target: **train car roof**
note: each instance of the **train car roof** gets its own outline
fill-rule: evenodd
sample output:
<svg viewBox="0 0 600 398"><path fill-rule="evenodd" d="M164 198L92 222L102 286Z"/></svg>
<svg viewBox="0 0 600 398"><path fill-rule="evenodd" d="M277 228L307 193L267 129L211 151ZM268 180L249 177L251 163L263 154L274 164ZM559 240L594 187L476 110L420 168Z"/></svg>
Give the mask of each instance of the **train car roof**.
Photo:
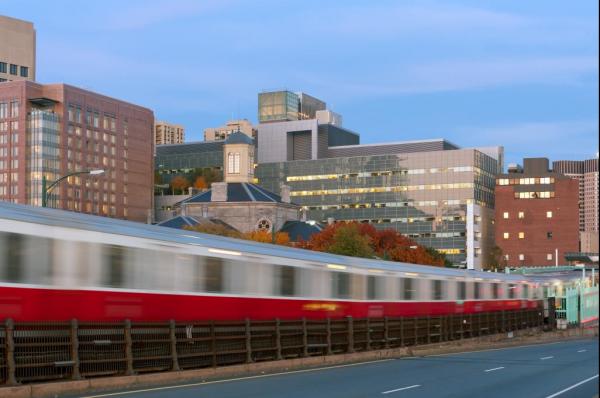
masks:
<svg viewBox="0 0 600 398"><path fill-rule="evenodd" d="M23 205L6 202L0 202L0 218L17 221L84 230L156 240L181 244L189 244L224 250L237 251L248 254L279 257L320 263L341 265L354 268L375 269L386 271L405 272L452 277L464 277L488 279L499 279L511 281L519 281L526 280L538 282L547 282L559 279L555 276L550 278L539 275L533 277L460 269L455 269L373 259L358 258L313 251L231 238L135 222L62 210Z"/></svg>

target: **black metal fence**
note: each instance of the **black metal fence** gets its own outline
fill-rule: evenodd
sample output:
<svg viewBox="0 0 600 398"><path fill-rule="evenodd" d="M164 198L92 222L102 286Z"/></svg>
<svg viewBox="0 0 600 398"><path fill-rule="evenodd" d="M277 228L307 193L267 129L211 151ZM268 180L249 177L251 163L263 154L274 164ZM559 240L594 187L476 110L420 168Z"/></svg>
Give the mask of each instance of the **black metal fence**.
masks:
<svg viewBox="0 0 600 398"><path fill-rule="evenodd" d="M472 314L458 314L445 316L355 319L351 318L316 320L287 320L227 322L182 322L132 323L127 320L120 323L59 322L53 323L15 323L8 318L0 329L0 345L4 351L0 359L0 384L9 385L52 380L89 378L93 377L204 368L302 357L338 354L451 341L541 326L544 321L543 312L540 308Z"/></svg>

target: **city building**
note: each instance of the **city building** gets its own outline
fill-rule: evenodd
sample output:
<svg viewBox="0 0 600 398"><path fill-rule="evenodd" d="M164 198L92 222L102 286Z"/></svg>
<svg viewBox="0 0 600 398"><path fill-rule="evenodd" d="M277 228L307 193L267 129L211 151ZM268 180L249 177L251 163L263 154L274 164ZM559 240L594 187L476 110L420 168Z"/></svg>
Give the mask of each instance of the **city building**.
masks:
<svg viewBox="0 0 600 398"><path fill-rule="evenodd" d="M495 175L502 171L503 151L502 147L462 149L443 139L378 144L329 147L325 158L259 163L255 172L259 185L277 193L281 184L290 185L290 197L306 211L307 219L325 223L330 219L371 223L380 228L392 228L413 239L418 243L444 252L454 264L472 269L479 269L485 266L490 247L494 241L492 224L493 216Z"/></svg>
<svg viewBox="0 0 600 398"><path fill-rule="evenodd" d="M34 81L36 70L36 33L32 23L27 21L20 20L0 15L0 82L23 80L27 80Z"/></svg>
<svg viewBox="0 0 600 398"><path fill-rule="evenodd" d="M553 170L577 180L579 187L579 216L580 246L581 252L598 252L599 228L599 173L598 169L599 161L598 157L581 161L562 160L553 162Z"/></svg>
<svg viewBox="0 0 600 398"><path fill-rule="evenodd" d="M28 81L3 82L0 86L0 200L40 206L42 202L42 175L47 179L49 187L53 181L72 172L98 170L104 170L100 175L83 174L71 177L57 185L48 194L48 206L86 213L146 222L151 214L153 186L153 112L149 109L65 84L51 84L43 85Z"/></svg>
<svg viewBox="0 0 600 398"><path fill-rule="evenodd" d="M299 206L290 202L289 187L285 186L281 187L281 196L273 193L253 183L254 179L254 157L255 147L252 139L243 133L234 131L224 142L223 148L224 170L224 182L213 183L211 189L192 196L180 202L181 215L212 220L219 220L241 232L249 232L257 230L272 231L278 231L289 221L297 221L299 217Z"/></svg>
<svg viewBox="0 0 600 398"><path fill-rule="evenodd" d="M509 167L508 174L497 175L495 191L495 229L496 245L501 248L506 265L512 267L561 265L566 264L565 253L579 252L578 181L549 169L549 161L545 158L525 158L522 167L514 166Z"/></svg>
<svg viewBox="0 0 600 398"><path fill-rule="evenodd" d="M322 110L326 110L326 103L316 98L301 92L297 93L285 90L281 91L263 92L258 94L258 117L259 123L264 123L312 119L316 119L316 112Z"/></svg>
<svg viewBox="0 0 600 398"><path fill-rule="evenodd" d="M208 128L204 130L204 141L225 140L231 133L239 131L247 135L248 137L255 138L257 133L257 129L253 126L251 122L246 119L242 119L238 120L231 120L227 122L224 126L213 128Z"/></svg>
<svg viewBox="0 0 600 398"><path fill-rule="evenodd" d="M155 145L178 144L184 143L185 135L184 127L181 125L172 124L164 121L156 121L154 125Z"/></svg>
<svg viewBox="0 0 600 398"><path fill-rule="evenodd" d="M211 171L218 175L220 180L222 179L223 167L223 148L224 140L218 141L210 141L192 142L183 144L163 145L156 147L155 163L156 171L159 175L161 184L168 184L173 177L180 175L188 175L202 170Z"/></svg>

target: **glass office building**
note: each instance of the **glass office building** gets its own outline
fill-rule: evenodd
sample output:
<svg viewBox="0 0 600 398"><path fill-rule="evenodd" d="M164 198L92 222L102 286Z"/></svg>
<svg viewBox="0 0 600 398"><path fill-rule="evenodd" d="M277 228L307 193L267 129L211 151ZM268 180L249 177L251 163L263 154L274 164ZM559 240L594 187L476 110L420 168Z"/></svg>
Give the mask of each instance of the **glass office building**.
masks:
<svg viewBox="0 0 600 398"><path fill-rule="evenodd" d="M316 118L317 111L326 109L326 103L316 98L301 92L297 93L289 91L277 91L273 92L264 92L258 94L258 117L259 123L304 120Z"/></svg>
<svg viewBox="0 0 600 398"><path fill-rule="evenodd" d="M291 199L305 210L309 219L325 222L329 220L351 220L371 223L380 228L393 228L426 246L432 247L446 254L453 263L471 268L480 268L493 237L491 222L493 216L495 175L502 170L502 149L498 147L490 150L466 149L439 150L419 152L328 158L259 164L255 172L260 185L276 193L283 182L291 187ZM354 146L359 152L362 146Z"/></svg>
<svg viewBox="0 0 600 398"><path fill-rule="evenodd" d="M172 178L178 175L183 175L191 173L198 169L212 169L222 175L223 161L223 141L207 141L182 144L162 145L156 147L155 163L156 170L162 177L162 182L166 184L170 182Z"/></svg>

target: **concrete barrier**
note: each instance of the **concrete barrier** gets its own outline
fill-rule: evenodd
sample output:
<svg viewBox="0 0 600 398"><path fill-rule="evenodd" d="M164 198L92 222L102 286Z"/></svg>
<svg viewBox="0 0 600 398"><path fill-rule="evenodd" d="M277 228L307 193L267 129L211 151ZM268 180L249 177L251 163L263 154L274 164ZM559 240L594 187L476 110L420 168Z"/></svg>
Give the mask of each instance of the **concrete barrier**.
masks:
<svg viewBox="0 0 600 398"><path fill-rule="evenodd" d="M45 398L71 394L89 394L97 392L183 383L189 383L220 379L266 374L280 373L286 371L307 369L393 358L446 354L494 348L503 348L529 344L536 344L598 336L598 327L590 328L577 328L543 333L533 330L516 330L510 338L506 333L448 342L425 345L314 357L290 359L275 361L235 365L225 367L156 373L139 375L86 379L87 380L53 382L0 388L0 398Z"/></svg>

